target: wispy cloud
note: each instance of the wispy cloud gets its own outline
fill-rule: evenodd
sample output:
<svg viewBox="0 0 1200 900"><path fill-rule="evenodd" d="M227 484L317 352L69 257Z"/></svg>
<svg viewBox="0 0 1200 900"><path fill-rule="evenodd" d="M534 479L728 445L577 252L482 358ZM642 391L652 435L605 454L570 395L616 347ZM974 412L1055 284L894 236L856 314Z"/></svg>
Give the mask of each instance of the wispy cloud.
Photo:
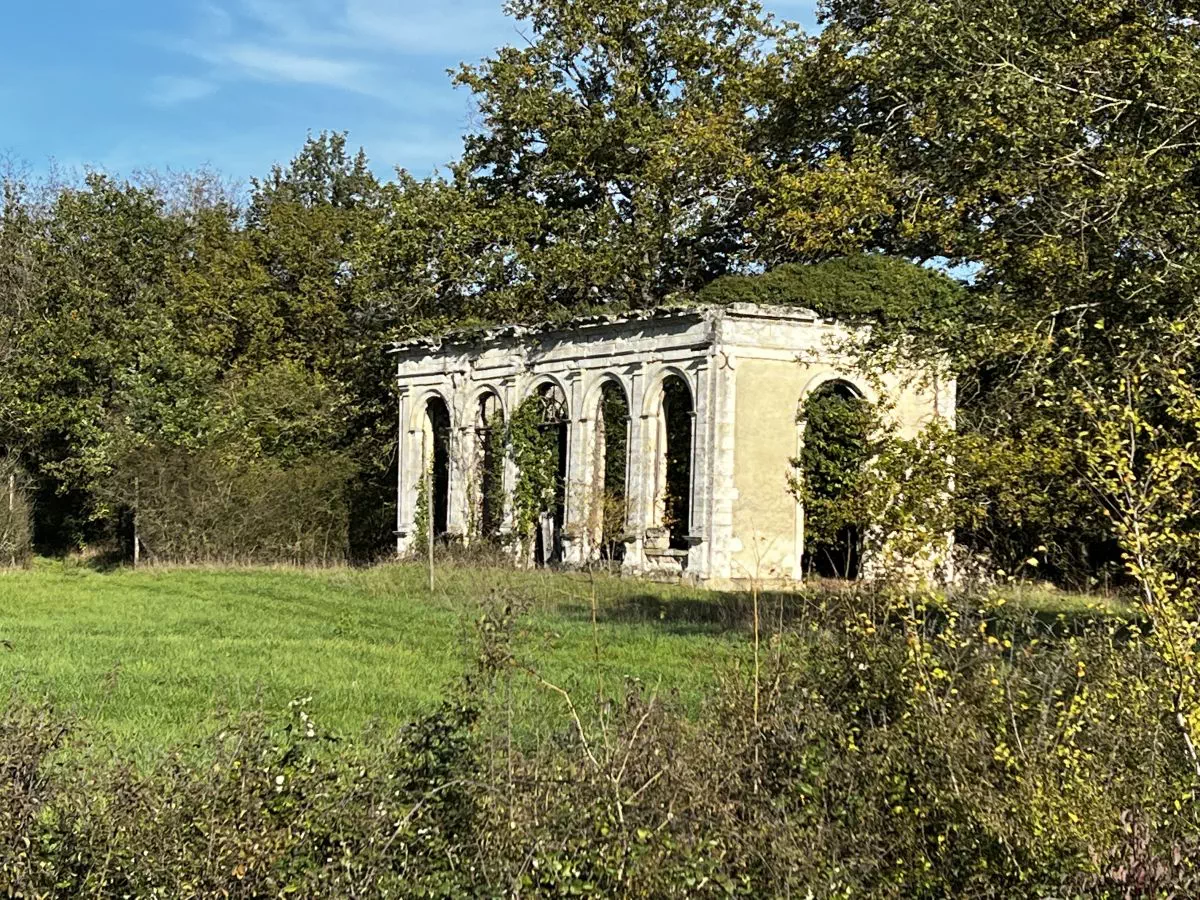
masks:
<svg viewBox="0 0 1200 900"><path fill-rule="evenodd" d="M195 32L184 37L171 39L170 45L210 65L209 81L249 80L319 86L391 100L396 96L398 63L432 57L476 58L512 38L511 25L499 14L497 0L470 0L400 4L390 0L205 0L196 7ZM166 79L152 102L181 102L188 97L184 79ZM407 104L418 98L405 91ZM198 94L198 83L188 85Z"/></svg>
<svg viewBox="0 0 1200 900"><path fill-rule="evenodd" d="M375 93L375 73L372 67L356 62L318 54L295 52L260 43L248 43L234 42L201 51L200 55L215 65L225 70L224 75L241 74L259 80L280 83L292 83L324 86L365 93Z"/></svg>
<svg viewBox="0 0 1200 900"><path fill-rule="evenodd" d="M216 92L217 85L210 80L201 78L177 76L161 76L153 79L145 99L153 105L163 107L170 107L202 99Z"/></svg>

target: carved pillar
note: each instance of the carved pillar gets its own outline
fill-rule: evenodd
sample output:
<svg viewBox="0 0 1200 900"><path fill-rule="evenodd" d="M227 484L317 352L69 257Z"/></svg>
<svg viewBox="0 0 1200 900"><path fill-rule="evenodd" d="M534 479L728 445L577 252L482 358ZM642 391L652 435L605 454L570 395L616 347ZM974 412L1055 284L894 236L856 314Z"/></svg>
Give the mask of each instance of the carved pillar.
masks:
<svg viewBox="0 0 1200 900"><path fill-rule="evenodd" d="M446 387L448 411L451 418L448 445L447 537L451 540L464 539L468 531L469 473L470 469L467 458L468 442L464 435L465 379L459 372L454 372L449 377Z"/></svg>
<svg viewBox="0 0 1200 900"><path fill-rule="evenodd" d="M404 555L409 551L413 538L414 527L415 495L412 489L414 478L411 471L413 460L409 422L410 391L403 387L398 390L397 448L397 480L396 543L397 555Z"/></svg>
<svg viewBox="0 0 1200 900"><path fill-rule="evenodd" d="M506 447L502 470L502 476L504 507L501 519L500 532L502 540L511 542L514 558L520 555L520 549L514 539L515 521L515 508L514 504L518 475L517 467ZM521 399L518 390L518 380L516 376L511 376L504 379L500 389L506 414L505 427L510 425Z"/></svg>
<svg viewBox="0 0 1200 900"><path fill-rule="evenodd" d="M734 472L735 456L736 358L720 350L713 356L710 368L711 390L710 421L709 498L707 546L707 577L714 579L731 579L733 574L733 558L735 538L733 531L733 513L737 498Z"/></svg>
<svg viewBox="0 0 1200 900"><path fill-rule="evenodd" d="M707 543L709 536L712 479L709 461L711 457L711 401L710 366L707 360L689 374L693 398L690 485L690 493L688 533L690 541L687 570L689 576L702 579L708 577Z"/></svg>
<svg viewBox="0 0 1200 900"><path fill-rule="evenodd" d="M582 373L576 368L566 378L568 409L567 459L564 503L563 562L571 566L582 566L586 560L589 499L588 478L589 460L588 413L583 407L584 395Z"/></svg>
<svg viewBox="0 0 1200 900"><path fill-rule="evenodd" d="M653 486L649 475L654 464L652 438L649 433L656 425L656 420L644 414L646 383L645 371L640 369L631 373L625 386L630 408L629 453L627 483L627 530L632 539L627 545L624 568L632 573L645 570L645 534L653 498L646 493Z"/></svg>

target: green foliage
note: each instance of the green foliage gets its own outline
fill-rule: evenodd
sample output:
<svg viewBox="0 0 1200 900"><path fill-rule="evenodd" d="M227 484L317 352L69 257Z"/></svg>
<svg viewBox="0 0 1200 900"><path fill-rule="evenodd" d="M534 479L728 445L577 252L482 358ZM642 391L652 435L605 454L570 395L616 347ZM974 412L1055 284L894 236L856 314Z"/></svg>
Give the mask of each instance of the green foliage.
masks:
<svg viewBox="0 0 1200 900"><path fill-rule="evenodd" d="M599 419L603 429L603 457L598 462L603 465L604 478L601 484L593 486L597 493L593 505L598 527L593 529L600 543L604 557L609 560L617 559L623 551L623 545L628 529L629 506L627 496L627 483L629 460L629 428L630 410L623 391L614 385L606 383L601 395Z"/></svg>
<svg viewBox="0 0 1200 900"><path fill-rule="evenodd" d="M803 430L803 444L791 488L804 508L806 556L808 568L831 569L849 576L856 567L855 561L860 557L866 529L872 522L864 502L868 497L867 485L873 474L868 468L879 452L882 421L877 408L860 397L846 395L844 386L835 383L822 386L807 399L800 413Z"/></svg>
<svg viewBox="0 0 1200 900"><path fill-rule="evenodd" d="M558 428L558 412L549 397L536 392L527 397L514 411L508 429L508 448L518 472L513 498L514 524L515 535L530 549L541 514L553 512L561 501L563 486L559 480L560 446Z"/></svg>
<svg viewBox="0 0 1200 900"><path fill-rule="evenodd" d="M113 483L110 495L136 513L140 539L148 559L174 562L201 563L269 562L322 565L341 563L347 558L349 530L346 485L353 470L351 461L339 454L312 454L290 465L268 458L258 458L220 447L194 451L150 445L140 449L136 457L122 462L121 473L126 480Z"/></svg>
<svg viewBox="0 0 1200 900"><path fill-rule="evenodd" d="M496 410L487 421L481 435L481 446L477 463L480 493L477 525L475 535L493 544L501 539L501 529L508 500L504 486L504 471L508 442L503 414L500 410Z"/></svg>
<svg viewBox="0 0 1200 900"><path fill-rule="evenodd" d="M899 258L875 253L864 253L836 258L813 264L786 264L759 275L732 275L715 280L700 291L698 297L701 302L722 304L743 303L798 305L811 309L823 317L852 323L873 324L892 333L900 329L903 333L931 331L943 336L949 328L961 325L966 312L968 294L962 286L945 275Z"/></svg>
<svg viewBox="0 0 1200 900"><path fill-rule="evenodd" d="M297 699L279 721L250 716L207 742L202 759L176 753L146 767L124 766L70 731L78 724L47 710L10 703L0 719L0 877L20 895L298 894L305 896L807 896L838 897L1187 896L1196 892L1200 824L1190 799L1195 777L1181 749L1158 738L1173 680L1134 624L1095 616L1053 620L934 598L857 594L794 600L755 681L742 668L725 670L720 689L688 716L668 686L623 679L618 699L592 711L542 671L530 651L528 603L503 595L475 605L474 663L456 698L393 734L335 741L320 725L320 705ZM528 740L515 726L514 689L524 684L542 691L536 708L553 715L553 739Z"/></svg>
<svg viewBox="0 0 1200 900"><path fill-rule="evenodd" d="M28 479L16 460L8 457L0 457L0 566L16 566L28 562L32 548L32 511L28 493Z"/></svg>
<svg viewBox="0 0 1200 900"><path fill-rule="evenodd" d="M473 90L482 126L468 137L456 174L475 191L473 219L489 242L481 266L491 275L504 267L496 301L526 317L602 303L624 308L655 305L672 293L692 290L741 263L746 225L768 157L764 89L785 67L777 39L791 30L772 21L755 1L745 0L583 0L514 0L504 8L528 29L528 44L504 48L478 65L460 67L455 81Z"/></svg>

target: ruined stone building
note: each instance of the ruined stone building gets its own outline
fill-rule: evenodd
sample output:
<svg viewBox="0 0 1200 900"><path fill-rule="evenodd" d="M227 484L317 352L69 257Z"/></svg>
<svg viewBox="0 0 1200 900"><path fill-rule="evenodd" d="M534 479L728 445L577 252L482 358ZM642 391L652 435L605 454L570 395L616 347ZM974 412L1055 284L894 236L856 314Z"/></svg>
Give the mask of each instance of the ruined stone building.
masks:
<svg viewBox="0 0 1200 900"><path fill-rule="evenodd" d="M874 402L884 399L901 433L913 435L934 417L954 417L955 385L933 376L865 378L838 349L848 332L804 309L736 304L724 307L672 308L534 327L504 327L395 344L399 415L398 552L411 552L430 527L438 540L468 543L491 538L532 563L574 565L603 560L634 574L681 576L712 585L800 580L805 546L804 512L788 486L803 436L797 413L810 393L830 385ZM522 477L513 445L514 416L526 423L533 415L537 440L525 442L525 465L552 469L536 486Z"/></svg>

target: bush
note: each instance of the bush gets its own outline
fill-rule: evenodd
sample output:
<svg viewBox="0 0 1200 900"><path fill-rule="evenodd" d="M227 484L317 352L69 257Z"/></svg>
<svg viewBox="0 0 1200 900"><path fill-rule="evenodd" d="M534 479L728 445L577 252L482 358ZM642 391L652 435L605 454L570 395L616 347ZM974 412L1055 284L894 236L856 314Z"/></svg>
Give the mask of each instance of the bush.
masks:
<svg viewBox="0 0 1200 900"><path fill-rule="evenodd" d="M759 275L730 275L717 279L702 289L698 298L705 303L728 304L739 302L804 306L827 318L850 322L875 324L890 333L945 332L946 325L964 319L968 295L962 285L945 275L901 258L871 253L834 258L817 264L785 264Z"/></svg>
<svg viewBox="0 0 1200 900"><path fill-rule="evenodd" d="M181 448L143 447L123 465L110 495L136 513L142 546L152 559L174 562L232 562L325 564L346 560L349 530L347 486L354 472L352 463L343 454L318 454L287 463L268 458L225 453L219 448L194 451Z"/></svg>
<svg viewBox="0 0 1200 900"><path fill-rule="evenodd" d="M543 680L521 651L546 639L527 633L517 602L497 597L480 615L477 665L454 701L393 737L342 743L320 733L304 701L295 702L281 728L254 717L218 736L203 759L176 755L144 773L97 758L68 764L58 755L64 729L48 712L15 708L0 720L0 880L13 896L452 897L510 896L1115 897L1196 896L1200 837L1189 765L1172 725L1160 712L1171 684L1133 622L1039 617L910 597L851 594L777 610L790 627L766 641L758 665L728 671L720 691L697 711L685 712L672 692L629 681L617 701L596 703ZM542 687L555 716L543 731L514 723L512 681L529 678ZM76 743L72 760L89 757Z"/></svg>

